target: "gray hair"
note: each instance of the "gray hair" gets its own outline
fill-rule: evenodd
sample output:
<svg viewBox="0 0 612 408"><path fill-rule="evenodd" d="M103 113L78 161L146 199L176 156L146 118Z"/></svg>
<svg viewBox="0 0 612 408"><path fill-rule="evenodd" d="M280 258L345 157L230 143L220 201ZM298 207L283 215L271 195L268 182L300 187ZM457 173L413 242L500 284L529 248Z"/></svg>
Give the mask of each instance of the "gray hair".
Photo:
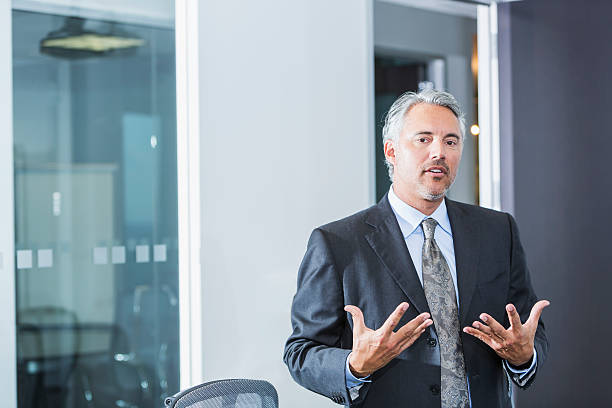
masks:
<svg viewBox="0 0 612 408"><path fill-rule="evenodd" d="M414 106L422 103L440 106L450 109L459 121L462 142L465 135L465 118L460 106L454 96L447 92L431 89L426 89L417 93L413 92L406 92L399 97L391 106L386 116L382 133L383 137L383 145L388 140L392 140L396 145L403 127L406 113ZM394 169L392 165L385 156L385 161L389 172L389 176L392 182Z"/></svg>

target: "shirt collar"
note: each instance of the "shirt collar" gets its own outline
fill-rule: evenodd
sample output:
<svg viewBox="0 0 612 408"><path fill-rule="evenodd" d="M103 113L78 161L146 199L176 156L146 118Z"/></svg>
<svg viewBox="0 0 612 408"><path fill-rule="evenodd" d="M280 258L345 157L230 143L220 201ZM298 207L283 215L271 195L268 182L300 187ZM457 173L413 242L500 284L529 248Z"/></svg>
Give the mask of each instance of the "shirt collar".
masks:
<svg viewBox="0 0 612 408"><path fill-rule="evenodd" d="M422 221L427 218L431 218L435 219L442 230L452 237L452 232L450 222L447 211L445 200L443 200L436 210L429 216L426 215L404 202L394 193L393 187L392 185L387 196L392 209L398 221L404 239L419 229L419 227Z"/></svg>

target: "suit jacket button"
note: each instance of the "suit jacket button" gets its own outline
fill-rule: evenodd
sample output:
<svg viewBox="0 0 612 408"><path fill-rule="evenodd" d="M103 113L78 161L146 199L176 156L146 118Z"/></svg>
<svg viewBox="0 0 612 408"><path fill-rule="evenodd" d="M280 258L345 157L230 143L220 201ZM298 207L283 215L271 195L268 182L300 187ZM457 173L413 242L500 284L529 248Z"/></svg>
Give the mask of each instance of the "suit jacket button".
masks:
<svg viewBox="0 0 612 408"><path fill-rule="evenodd" d="M430 390L433 395L439 395L440 393L440 386L436 384L430 386Z"/></svg>
<svg viewBox="0 0 612 408"><path fill-rule="evenodd" d="M437 343L436 339L434 338L428 338L427 341L428 345L433 348L434 347L436 347Z"/></svg>

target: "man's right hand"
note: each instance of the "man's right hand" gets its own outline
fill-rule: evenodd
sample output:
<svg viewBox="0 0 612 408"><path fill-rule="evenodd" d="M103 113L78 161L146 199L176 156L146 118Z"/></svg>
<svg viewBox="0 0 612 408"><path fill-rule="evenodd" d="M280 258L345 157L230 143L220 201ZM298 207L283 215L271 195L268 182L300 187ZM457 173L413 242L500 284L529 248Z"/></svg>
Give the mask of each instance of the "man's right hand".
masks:
<svg viewBox="0 0 612 408"><path fill-rule="evenodd" d="M422 313L395 332L393 331L410 305L406 302L402 302L378 330L373 330L366 327L362 311L356 306L348 305L343 309L351 314L353 321L353 347L349 359L349 367L352 373L358 378L367 377L377 370L383 367L407 348L412 345L425 330L429 326L433 323L428 313Z"/></svg>

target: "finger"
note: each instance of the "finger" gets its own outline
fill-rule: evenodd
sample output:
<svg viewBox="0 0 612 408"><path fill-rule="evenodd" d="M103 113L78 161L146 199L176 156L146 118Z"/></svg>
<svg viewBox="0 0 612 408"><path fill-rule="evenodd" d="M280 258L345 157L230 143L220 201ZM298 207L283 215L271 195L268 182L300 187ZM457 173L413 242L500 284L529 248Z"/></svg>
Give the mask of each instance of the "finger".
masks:
<svg viewBox="0 0 612 408"><path fill-rule="evenodd" d="M496 335L490 327L483 323L478 321L474 321L472 325L475 329L479 330L489 336L493 337L495 339L499 339L501 342L504 339Z"/></svg>
<svg viewBox="0 0 612 408"><path fill-rule="evenodd" d="M501 347L500 343L496 341L493 337L485 333L480 330L470 327L465 327L463 330L464 332L473 336L477 338L486 344L492 349L495 350Z"/></svg>
<svg viewBox="0 0 612 408"><path fill-rule="evenodd" d="M422 324L427 320L431 320L429 313L426 312L419 315L407 323L398 330L396 334L399 338L403 338L410 337L415 330ZM433 321L432 322L427 325L430 325Z"/></svg>
<svg viewBox="0 0 612 408"><path fill-rule="evenodd" d="M529 318L527 322L525 323L533 324L537 325L537 323L539 320L542 313L543 309L550 305L550 302L547 300L541 300L536 303L531 310Z"/></svg>
<svg viewBox="0 0 612 408"><path fill-rule="evenodd" d="M407 302L401 302L396 308L389 316L382 326L381 328L383 332L388 333L392 332L395 328L401 319L407 309L408 309L409 305Z"/></svg>
<svg viewBox="0 0 612 408"><path fill-rule="evenodd" d="M406 334L404 339L400 343L400 353L410 346L424 333L427 328L433 324L433 320L427 319L421 323L412 333Z"/></svg>
<svg viewBox="0 0 612 408"><path fill-rule="evenodd" d="M344 310L350 313L352 317L353 321L353 329L356 334L361 333L366 330L363 313L357 306L351 305L344 306Z"/></svg>
<svg viewBox="0 0 612 408"><path fill-rule="evenodd" d="M405 339L411 339L416 340L427 328L433 324L433 320L428 318L421 323L410 333L409 332L403 333Z"/></svg>
<svg viewBox="0 0 612 408"><path fill-rule="evenodd" d="M479 316L482 321L489 327L490 327L492 331L494 334L502 339L505 339L506 335L506 329L491 316L485 313L484 313Z"/></svg>
<svg viewBox="0 0 612 408"><path fill-rule="evenodd" d="M520 331L522 324L519 316L514 305L510 304L508 304L507 306L506 304L506 309L508 316L510 324L510 328L515 331Z"/></svg>

